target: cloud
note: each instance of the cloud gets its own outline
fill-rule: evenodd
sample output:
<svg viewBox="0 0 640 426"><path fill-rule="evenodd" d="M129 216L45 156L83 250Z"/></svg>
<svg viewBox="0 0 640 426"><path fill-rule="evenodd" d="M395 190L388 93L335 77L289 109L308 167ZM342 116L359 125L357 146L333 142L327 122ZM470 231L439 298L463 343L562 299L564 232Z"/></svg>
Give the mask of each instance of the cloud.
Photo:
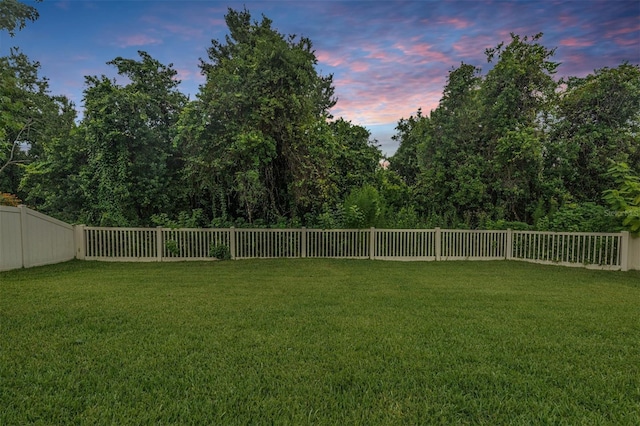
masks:
<svg viewBox="0 0 640 426"><path fill-rule="evenodd" d="M594 45L595 43L593 41L575 38L576 37L571 37L561 40L560 40L559 44L563 46L573 47L577 48L582 47L589 47Z"/></svg>
<svg viewBox="0 0 640 426"><path fill-rule="evenodd" d="M149 36L145 34L132 34L134 35L119 36L114 40L113 44L117 45L118 47L123 48L135 46L142 46L162 44L162 40Z"/></svg>
<svg viewBox="0 0 640 426"><path fill-rule="evenodd" d="M325 64L332 67L337 67L343 64L346 59L346 55L342 55L327 51L323 50L319 50L315 52L315 54L317 59L320 64Z"/></svg>
<svg viewBox="0 0 640 426"><path fill-rule="evenodd" d="M442 52L435 50L433 45L426 43L406 44L399 42L394 45L395 48L403 52L406 56L420 58L417 62L418 64L436 61L446 63L451 63L451 58Z"/></svg>
<svg viewBox="0 0 640 426"><path fill-rule="evenodd" d="M451 26L457 29L464 29L469 27L472 26L472 22L460 18L450 17L452 18L446 17L444 18L438 19L437 23L443 25Z"/></svg>

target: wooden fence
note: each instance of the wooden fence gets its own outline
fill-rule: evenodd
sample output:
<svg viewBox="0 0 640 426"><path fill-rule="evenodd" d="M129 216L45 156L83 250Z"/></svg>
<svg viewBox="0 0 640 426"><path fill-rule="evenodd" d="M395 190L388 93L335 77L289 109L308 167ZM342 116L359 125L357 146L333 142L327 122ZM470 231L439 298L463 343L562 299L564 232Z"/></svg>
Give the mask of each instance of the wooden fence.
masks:
<svg viewBox="0 0 640 426"><path fill-rule="evenodd" d="M171 261L212 259L211 248L218 245L227 246L232 259L266 258L337 258L438 261L449 260L487 260L510 259L537 263L619 270L640 267L640 263L633 259L629 265L630 239L629 233L566 233L523 231L455 230L433 229L427 230L405 229L324 230L318 229L185 229L151 228L112 228L86 227L79 225L76 230L81 249L80 258L90 260L135 261Z"/></svg>

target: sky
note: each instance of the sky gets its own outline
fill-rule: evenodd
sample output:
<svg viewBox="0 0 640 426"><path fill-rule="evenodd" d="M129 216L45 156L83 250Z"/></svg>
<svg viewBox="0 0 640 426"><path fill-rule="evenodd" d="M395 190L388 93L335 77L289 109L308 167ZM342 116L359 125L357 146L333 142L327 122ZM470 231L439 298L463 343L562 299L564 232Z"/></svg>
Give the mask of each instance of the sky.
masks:
<svg viewBox="0 0 640 426"><path fill-rule="evenodd" d="M223 40L228 31L224 19L228 9L248 9L257 21L263 14L273 21L272 26L281 33L301 35L311 39L318 60L317 71L323 75L332 74L338 103L331 111L335 119L340 117L367 128L386 155L393 155L398 145L391 137L399 120L414 115L419 108L427 114L438 105L449 71L464 62L480 67L485 73L490 69L484 51L504 41L509 43L511 32L522 36L545 33L540 42L548 48L557 48L554 60L561 63L557 76L584 76L602 67L616 67L625 61L640 65L640 1L613 0L535 1L456 0L446 1L277 1L83 0L45 0L41 3L22 0L38 9L41 17L11 38L5 31L0 33L0 56L8 55L10 47L17 46L32 60L41 62L41 75L49 78L52 95L65 95L72 100L81 115L86 75L117 77L114 68L105 63L117 57L139 59L137 51L143 50L164 64L173 64L181 81L180 90L193 100L204 80L197 65L213 40Z"/></svg>

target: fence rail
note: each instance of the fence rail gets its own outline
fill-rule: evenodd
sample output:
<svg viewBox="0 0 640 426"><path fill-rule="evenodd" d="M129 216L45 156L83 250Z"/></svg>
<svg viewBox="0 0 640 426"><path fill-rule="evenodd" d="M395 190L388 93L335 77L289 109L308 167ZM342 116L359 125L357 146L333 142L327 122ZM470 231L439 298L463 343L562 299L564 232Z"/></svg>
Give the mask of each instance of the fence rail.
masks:
<svg viewBox="0 0 640 426"><path fill-rule="evenodd" d="M184 229L152 228L113 228L81 227L85 251L81 257L90 260L150 261L195 260L211 259L211 248L216 245L226 245L233 259L266 258L340 258L437 261L446 260L485 260L510 259L538 263L588 267L603 269L628 269L629 233L563 233L524 231L456 230L375 229L345 230L297 229Z"/></svg>
<svg viewBox="0 0 640 426"><path fill-rule="evenodd" d="M22 206L18 208L0 206L0 271L66 261L73 258L108 261L174 261L211 259L221 244L233 259L266 258L337 258L434 261L455 260L491 260L500 259L614 270L640 269L640 238L630 238L629 232L611 233L576 233L500 230L396 229L347 229L333 230L311 229L196 229L87 227L83 225L70 225Z"/></svg>

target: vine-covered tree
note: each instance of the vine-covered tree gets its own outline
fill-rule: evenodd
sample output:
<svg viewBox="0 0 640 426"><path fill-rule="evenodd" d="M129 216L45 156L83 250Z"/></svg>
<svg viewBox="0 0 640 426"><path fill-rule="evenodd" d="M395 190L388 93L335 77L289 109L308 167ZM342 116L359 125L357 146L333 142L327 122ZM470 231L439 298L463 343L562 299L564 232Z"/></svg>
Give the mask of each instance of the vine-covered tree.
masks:
<svg viewBox="0 0 640 426"><path fill-rule="evenodd" d="M330 175L331 166L336 156L336 143L328 124L329 110L335 103L332 76L320 76L316 69L317 60L310 40L304 37L284 36L271 27L272 21L263 16L261 22L252 22L250 12L229 10L225 18L230 33L224 42L213 40L208 52L208 60L201 60L201 70L207 78L197 98L184 113L181 121L179 142L184 146L187 160L186 175L198 197L207 197L212 216L225 220L239 216L251 223L257 220L272 222L282 217L301 218L307 213L316 211L335 195L337 189Z"/></svg>
<svg viewBox="0 0 640 426"><path fill-rule="evenodd" d="M174 206L180 203L178 194L180 185L176 178L181 165L173 144L173 129L187 98L177 90L179 82L175 77L177 73L171 66L165 66L141 50L140 60L126 59L119 57L107 63L116 67L119 75L126 77L130 82L124 86L105 77L86 76L85 105L85 115L81 125L87 152L86 180L84 187L87 202L87 222L105 225L125 225L148 224L152 215L174 211Z"/></svg>

